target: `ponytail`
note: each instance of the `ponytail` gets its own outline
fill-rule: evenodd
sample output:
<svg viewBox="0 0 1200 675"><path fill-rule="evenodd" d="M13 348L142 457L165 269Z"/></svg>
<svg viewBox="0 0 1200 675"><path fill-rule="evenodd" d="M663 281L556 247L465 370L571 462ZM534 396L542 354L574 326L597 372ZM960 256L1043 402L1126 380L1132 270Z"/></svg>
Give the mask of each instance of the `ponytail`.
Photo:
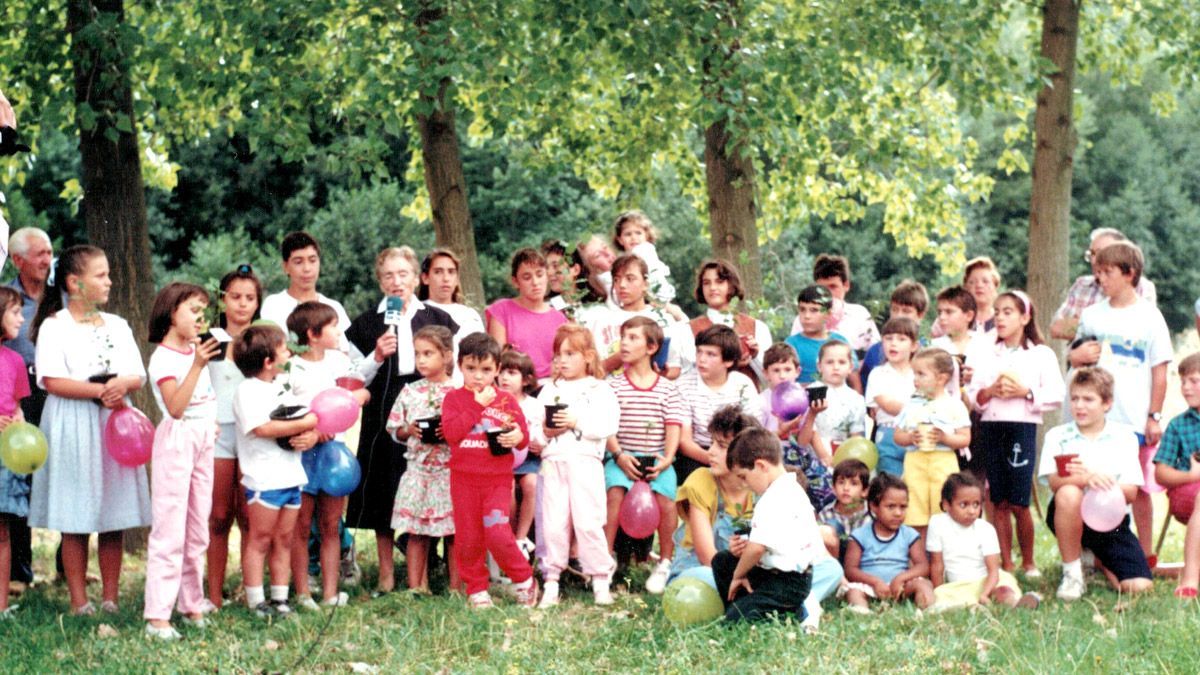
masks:
<svg viewBox="0 0 1200 675"><path fill-rule="evenodd" d="M54 274L54 283L47 285L31 326L29 334L30 341L36 344L43 322L49 317L55 314L65 307L70 290L67 286L67 280L69 275L81 275L92 258L105 255L102 249L89 245L75 245L63 252L56 264Z"/></svg>

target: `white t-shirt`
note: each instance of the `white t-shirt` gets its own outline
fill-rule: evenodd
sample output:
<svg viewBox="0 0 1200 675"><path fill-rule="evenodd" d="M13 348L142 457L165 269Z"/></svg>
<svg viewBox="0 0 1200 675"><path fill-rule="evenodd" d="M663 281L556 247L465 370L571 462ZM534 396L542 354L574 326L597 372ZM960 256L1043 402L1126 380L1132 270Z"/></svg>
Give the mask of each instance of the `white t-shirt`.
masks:
<svg viewBox="0 0 1200 675"><path fill-rule="evenodd" d="M253 377L245 380L237 389L233 406L237 427L237 454L242 474L242 485L253 491L275 490L301 486L307 483L307 475L302 465L299 452L286 450L279 447L274 438L261 438L253 434L253 430L271 421L270 414L280 405L296 405L295 398L284 393L279 384Z"/></svg>
<svg viewBox="0 0 1200 675"><path fill-rule="evenodd" d="M208 368L211 384L216 394L217 404L216 421L221 424L234 423L233 402L238 385L246 379L230 357L220 361L210 361Z"/></svg>
<svg viewBox="0 0 1200 675"><path fill-rule="evenodd" d="M300 356L293 356L288 362L291 366L287 380L291 388L291 393L301 405L308 406L317 394L336 387L338 378L357 374L351 359L345 354L335 350L327 349L321 361L309 361ZM343 440L345 436L344 432L335 435L336 440Z"/></svg>
<svg viewBox="0 0 1200 675"><path fill-rule="evenodd" d="M901 373L895 370L890 363L885 363L870 372L865 397L867 408L876 408L875 422L879 426L894 426L897 415L888 414L875 400L878 396L885 395L905 402L912 397L915 391L913 375L911 368L905 373Z"/></svg>
<svg viewBox="0 0 1200 675"><path fill-rule="evenodd" d="M155 399L164 418L170 417L161 389L161 384L168 380L175 380L177 386L183 383L192 366L194 359L195 346L188 352L181 352L160 343L151 355L148 366L148 374L152 384L152 389ZM217 405L216 395L211 382L209 370L203 367L200 372L191 399L184 411L183 419L208 419L216 421Z"/></svg>
<svg viewBox="0 0 1200 675"><path fill-rule="evenodd" d="M619 349L621 325L627 320L636 316L644 316L653 320L663 328L665 337L671 338L671 342L668 346L667 367L681 367L679 345L682 337L675 327L681 324L687 326L685 322L673 322L671 318L662 311L649 306L638 312L634 312L621 309L614 309L598 306L586 312L586 325L594 338L601 361L617 353ZM690 337L690 328L686 334Z"/></svg>
<svg viewBox="0 0 1200 675"><path fill-rule="evenodd" d="M423 300L424 304L444 311L451 316L455 323L459 326L459 330L455 337L455 345L463 337L478 332L486 332L485 326L479 312L473 308L462 304L442 304L429 300Z"/></svg>
<svg viewBox="0 0 1200 675"><path fill-rule="evenodd" d="M748 540L768 548L757 564L765 569L775 569L787 572L800 572L807 568L823 549L814 512L809 498L791 473L785 471L773 481L755 503Z"/></svg>
<svg viewBox="0 0 1200 675"><path fill-rule="evenodd" d="M1151 383L1151 371L1154 366L1171 361L1173 354L1170 332L1161 314L1154 305L1140 298L1128 307L1114 309L1107 298L1084 309L1076 335L1080 337L1093 336L1101 343L1101 356L1098 365L1111 373L1115 380L1113 405L1107 416L1109 420L1127 424L1140 431L1145 428L1150 405Z"/></svg>
<svg viewBox="0 0 1200 675"><path fill-rule="evenodd" d="M1062 454L1077 454L1079 460L1092 471L1114 477L1118 484L1140 486L1144 485L1144 475L1139 460L1139 449L1135 428L1110 421L1106 422L1105 426L1097 438L1089 439L1083 436L1074 422L1057 426L1046 432L1040 457L1038 475L1044 478L1057 472L1056 456Z"/></svg>
<svg viewBox="0 0 1200 675"><path fill-rule="evenodd" d="M905 405L895 422L896 428L916 429L919 424L928 423L948 435L971 424L968 410L961 400L944 395L931 401L919 396L914 396ZM955 452L943 443L939 443L934 447L934 451Z"/></svg>
<svg viewBox="0 0 1200 675"><path fill-rule="evenodd" d="M998 537L993 526L982 518L978 518L968 527L963 527L946 513L940 513L932 516L929 523L926 541L926 550L931 553L942 553L946 582L969 581L985 578L988 574L984 558L989 555L1000 555Z"/></svg>
<svg viewBox="0 0 1200 675"><path fill-rule="evenodd" d="M300 303L285 290L268 296L263 300L260 311L261 318L275 322L287 335L287 318ZM337 316L338 326L343 335L340 339L339 350L348 352L348 342L344 334L350 327L351 321L343 306L337 301L329 298L317 292L317 301L333 308Z"/></svg>
<svg viewBox="0 0 1200 675"><path fill-rule="evenodd" d="M866 403L864 397L844 383L838 387L829 386L826 397L828 408L816 417L815 427L821 437L829 441L841 443L854 434L864 435L866 431Z"/></svg>
<svg viewBox="0 0 1200 675"><path fill-rule="evenodd" d="M708 430L708 425L714 413L719 409L728 405L738 405L744 413L756 419L762 419L762 400L754 384L742 373L730 370L726 382L718 390L714 390L704 383L698 370L678 378L677 386L685 408L685 427L691 426L694 441L703 447L708 447L711 443L711 435Z"/></svg>

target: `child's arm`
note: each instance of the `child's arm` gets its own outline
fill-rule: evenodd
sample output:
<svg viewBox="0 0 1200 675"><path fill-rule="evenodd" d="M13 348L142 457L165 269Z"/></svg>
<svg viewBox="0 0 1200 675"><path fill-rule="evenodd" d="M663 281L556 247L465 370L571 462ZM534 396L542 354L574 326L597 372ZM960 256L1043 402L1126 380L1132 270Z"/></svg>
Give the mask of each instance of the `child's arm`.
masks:
<svg viewBox="0 0 1200 675"><path fill-rule="evenodd" d="M1151 380L1150 411L1161 412L1165 398L1167 381L1168 361L1153 366L1151 370ZM1152 418L1147 417L1145 429L1146 446L1153 446L1161 439L1162 431L1160 423Z"/></svg>
<svg viewBox="0 0 1200 675"><path fill-rule="evenodd" d="M939 551L929 551L930 578L933 586L938 587L944 583L944 562L942 553Z"/></svg>
<svg viewBox="0 0 1200 675"><path fill-rule="evenodd" d="M444 437L448 444L455 446L459 445L469 434L482 417L484 406L477 401L470 390L458 389L448 393L442 407L442 427Z"/></svg>
<svg viewBox="0 0 1200 675"><path fill-rule="evenodd" d="M662 472L672 465L679 446L681 431L681 426L672 424L665 427L665 436L664 451L662 456L651 470L649 478L657 477Z"/></svg>
<svg viewBox="0 0 1200 675"><path fill-rule="evenodd" d="M1163 463L1155 463L1155 479L1161 485L1168 488L1175 487L1198 481L1200 481L1200 463L1193 454L1190 458L1190 470L1182 471Z"/></svg>
<svg viewBox="0 0 1200 675"><path fill-rule="evenodd" d="M180 381L173 377L160 381L159 386L162 397L168 413L173 419L181 419L193 395L200 376L210 359L220 351L221 347L219 342L214 338L203 343L194 345L194 359L184 379Z"/></svg>
<svg viewBox="0 0 1200 675"><path fill-rule="evenodd" d="M314 446L319 438L315 430L317 419L316 414L310 413L299 419L295 420L273 420L254 428L251 433L260 438L275 438L295 436L291 443L293 448L297 450L307 450Z"/></svg>
<svg viewBox="0 0 1200 675"><path fill-rule="evenodd" d="M995 590L998 584L999 578L1000 558L1000 554L991 554L984 557L985 564L987 568L987 576L980 591L979 602L982 606L990 603L990 597Z"/></svg>
<svg viewBox="0 0 1200 675"><path fill-rule="evenodd" d="M712 526L707 515L702 509L689 507L687 511L687 520L692 536L693 548L698 560L702 565L710 566L713 558L717 553L713 537Z"/></svg>
<svg viewBox="0 0 1200 675"><path fill-rule="evenodd" d="M679 453L698 462L703 466L710 466L710 461L707 452L695 442L692 427L690 422L685 422L681 430L679 445Z"/></svg>
<svg viewBox="0 0 1200 675"><path fill-rule="evenodd" d="M861 570L861 558L863 551L860 544L852 537L848 540L845 559L844 572L847 581L860 583L873 587L878 598L883 599L891 597L890 586L878 577L866 573Z"/></svg>
<svg viewBox="0 0 1200 675"><path fill-rule="evenodd" d="M748 541L739 559L730 584L727 598L730 602L735 599L739 588L744 587L749 594L754 592L747 579L749 573L758 563L767 550L766 546L752 541Z"/></svg>
<svg viewBox="0 0 1200 675"><path fill-rule="evenodd" d="M966 447L970 444L970 426L955 429L953 433L947 434L942 430L938 428L933 429L933 436L939 443L945 445L954 451Z"/></svg>
<svg viewBox="0 0 1200 675"><path fill-rule="evenodd" d="M922 539L918 539L909 546L910 565L909 569L895 577L890 584L890 589L895 597L900 597L903 593L905 584L910 580L929 576L930 568L923 544Z"/></svg>
<svg viewBox="0 0 1200 675"><path fill-rule="evenodd" d="M894 430L893 440L896 445L901 446L911 446L916 444L916 431L897 426Z"/></svg>
<svg viewBox="0 0 1200 675"><path fill-rule="evenodd" d="M907 401L884 394L876 395L873 400L877 407L883 410L890 415L894 416L899 415Z"/></svg>

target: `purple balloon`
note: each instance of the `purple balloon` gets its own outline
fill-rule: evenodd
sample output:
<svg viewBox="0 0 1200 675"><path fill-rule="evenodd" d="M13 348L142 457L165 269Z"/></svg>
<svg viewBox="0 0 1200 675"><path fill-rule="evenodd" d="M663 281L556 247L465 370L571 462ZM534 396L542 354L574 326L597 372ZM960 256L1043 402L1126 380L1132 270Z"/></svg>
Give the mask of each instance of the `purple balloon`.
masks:
<svg viewBox="0 0 1200 675"><path fill-rule="evenodd" d="M1099 490L1090 488L1086 490L1081 503L1081 515L1084 522L1088 527L1097 532L1110 532L1120 525L1126 514L1126 502L1122 491L1119 486L1115 485L1107 489Z"/></svg>
<svg viewBox="0 0 1200 675"><path fill-rule="evenodd" d="M659 507L648 483L643 480L637 480L622 501L619 513L619 525L631 538L642 539L653 535L658 526L660 518Z"/></svg>
<svg viewBox="0 0 1200 675"><path fill-rule="evenodd" d="M528 448L524 448L522 449L515 449L513 452L513 468L515 469L521 465L526 459L528 455Z"/></svg>
<svg viewBox="0 0 1200 675"><path fill-rule="evenodd" d="M127 467L136 467L146 464L151 459L155 428L148 418L139 410L129 406L112 411L105 426L103 437L105 446L109 454L117 463Z"/></svg>
<svg viewBox="0 0 1200 675"><path fill-rule="evenodd" d="M313 399L310 408L317 417L317 430L323 434L335 434L345 431L351 427L357 419L360 406L350 391L339 387L335 387L318 393Z"/></svg>
<svg viewBox="0 0 1200 675"><path fill-rule="evenodd" d="M804 386L794 381L777 384L772 393L772 411L776 416L785 421L790 421L806 413L809 405L808 394Z"/></svg>

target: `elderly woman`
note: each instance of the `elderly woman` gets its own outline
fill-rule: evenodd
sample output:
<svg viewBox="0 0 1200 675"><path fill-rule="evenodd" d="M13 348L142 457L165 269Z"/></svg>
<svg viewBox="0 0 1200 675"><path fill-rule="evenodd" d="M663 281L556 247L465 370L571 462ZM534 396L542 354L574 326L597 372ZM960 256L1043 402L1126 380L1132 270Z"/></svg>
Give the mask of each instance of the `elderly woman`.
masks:
<svg viewBox="0 0 1200 675"><path fill-rule="evenodd" d="M355 317L346 335L353 348L364 355L364 373L367 377L371 400L363 409L357 458L362 468L362 481L349 498L346 527L375 530L379 560L378 592L387 593L394 589L393 531L391 525L393 505L400 478L405 468L403 446L395 442L385 430L387 417L400 391L407 384L421 378L415 367L413 336L421 327L439 325L457 333L458 326L450 315L417 299L415 293L418 281L418 263L414 250L405 246L385 248L376 258L375 271L383 296L378 306ZM388 298L399 298L403 303L402 311L387 311Z"/></svg>

